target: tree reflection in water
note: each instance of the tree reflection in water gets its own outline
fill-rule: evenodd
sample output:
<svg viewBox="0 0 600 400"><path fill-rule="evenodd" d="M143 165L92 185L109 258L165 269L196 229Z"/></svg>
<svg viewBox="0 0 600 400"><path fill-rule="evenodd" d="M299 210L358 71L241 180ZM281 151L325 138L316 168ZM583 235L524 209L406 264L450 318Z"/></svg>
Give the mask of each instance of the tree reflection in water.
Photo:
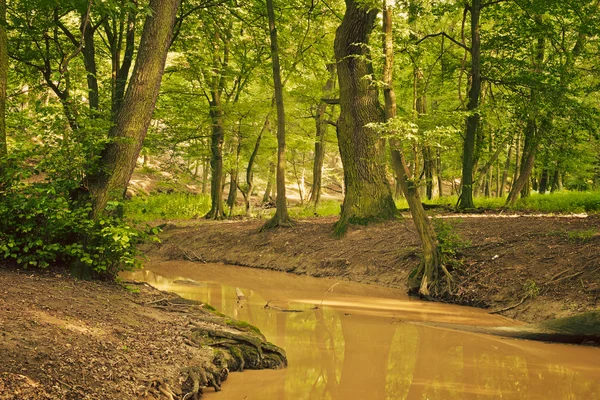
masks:
<svg viewBox="0 0 600 400"><path fill-rule="evenodd" d="M228 266L216 266L177 262L170 262L152 267L158 272L138 271L129 276L151 283L161 289L173 291L184 297L210 303L222 312L258 326L269 340L286 349L290 367L281 371L247 371L241 374L232 374L220 393L206 392L207 399L274 399L384 400L415 399L600 399L600 349L514 340L402 323L402 319L418 318L433 321L459 315L461 324L467 316L475 324L489 326L506 322L476 310L406 301L400 292L369 286L346 283L337 287L338 291L327 296L328 301L316 310L310 299L321 299L330 282L267 271L251 270ZM288 313L265 309L264 304L271 299L281 308L305 309L300 313ZM398 304L396 311L380 308L384 297L386 303ZM235 292L238 286L248 297L239 303ZM195 284L172 283L183 277L196 280Z"/></svg>

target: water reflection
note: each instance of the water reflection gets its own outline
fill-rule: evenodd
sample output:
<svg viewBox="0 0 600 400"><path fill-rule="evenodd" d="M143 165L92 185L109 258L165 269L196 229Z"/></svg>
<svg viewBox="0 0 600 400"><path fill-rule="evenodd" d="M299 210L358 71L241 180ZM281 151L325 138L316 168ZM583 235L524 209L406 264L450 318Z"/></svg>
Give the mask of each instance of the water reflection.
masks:
<svg viewBox="0 0 600 400"><path fill-rule="evenodd" d="M294 276L275 272L220 265L204 265L182 262L166 262L149 265L147 270L131 274L134 278L146 281L162 289L176 292L184 297L210 303L222 312L257 325L269 340L286 349L290 367L280 371L249 371L239 374L232 374L220 393L206 393L207 399L371 399L376 400L403 399L600 399L600 349L513 340L414 325L404 322L410 320L435 321L492 326L499 326L514 322L475 309L412 301L396 290L343 282L331 293L325 293L334 281ZM305 309L300 313L286 313L263 307L268 301L281 308ZM242 290L246 299L239 302L235 292L236 286ZM321 304L318 310L312 309L315 304Z"/></svg>

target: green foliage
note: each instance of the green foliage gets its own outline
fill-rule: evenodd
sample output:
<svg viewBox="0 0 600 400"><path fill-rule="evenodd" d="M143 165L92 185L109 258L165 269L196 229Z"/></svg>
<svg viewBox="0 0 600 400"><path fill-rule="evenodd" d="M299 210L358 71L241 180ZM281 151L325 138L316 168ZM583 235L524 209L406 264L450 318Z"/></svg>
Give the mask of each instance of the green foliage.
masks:
<svg viewBox="0 0 600 400"><path fill-rule="evenodd" d="M532 299L537 297L538 296L540 292L540 288L534 280L528 279L523 285L523 289L527 297L532 298Z"/></svg>
<svg viewBox="0 0 600 400"><path fill-rule="evenodd" d="M437 236L438 242L438 248L444 258L444 262L456 262L461 250L471 245L470 242L461 238L459 234L456 232L455 227L460 221L446 221L434 218L433 222Z"/></svg>
<svg viewBox="0 0 600 400"><path fill-rule="evenodd" d="M520 210L533 210L548 213L560 213L571 212L575 213L584 212L600 212L600 191L592 192L562 192L544 195L536 194L530 196L519 200L515 207Z"/></svg>
<svg viewBox="0 0 600 400"><path fill-rule="evenodd" d="M174 194L159 194L148 196L137 196L125 202L125 215L129 218L136 221L148 221L160 219L189 219L203 217L210 209L210 198L208 195L196 194L186 194L176 193Z"/></svg>
<svg viewBox="0 0 600 400"><path fill-rule="evenodd" d="M56 184L43 183L4 190L0 199L0 258L26 268L31 267L45 268L55 266L78 266L83 270L99 277L113 278L120 270L129 270L139 265L135 246L145 234L114 217L104 217L98 220L92 220L89 216L92 206L88 203L80 204L70 199L68 191Z"/></svg>
<svg viewBox="0 0 600 400"><path fill-rule="evenodd" d="M598 230L594 229L587 229L589 230L572 231L568 232L568 236L569 240L575 242L580 243L584 243L590 241L594 236L598 235Z"/></svg>

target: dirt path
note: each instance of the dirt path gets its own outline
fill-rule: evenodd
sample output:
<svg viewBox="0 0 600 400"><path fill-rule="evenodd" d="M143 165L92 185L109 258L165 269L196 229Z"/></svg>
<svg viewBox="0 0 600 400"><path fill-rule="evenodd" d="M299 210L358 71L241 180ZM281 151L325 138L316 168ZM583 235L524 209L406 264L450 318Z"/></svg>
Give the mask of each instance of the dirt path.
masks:
<svg viewBox="0 0 600 400"><path fill-rule="evenodd" d="M600 215L585 217L522 216L505 218L495 216L471 218L451 216L444 219L467 245L458 255L463 258L460 270L461 283L457 293L459 302L489 308L504 315L529 322L538 322L550 318L562 317L597 308L600 295ZM220 262L252 267L265 268L321 277L327 277L404 288L407 276L419 261L419 244L414 225L410 219L371 225L352 227L343 239L334 239L331 232L335 218L318 218L298 221L293 228L257 233L264 220L214 222L200 221L167 225L162 237L163 244L149 246L144 250L155 259L184 259L201 262Z"/></svg>
<svg viewBox="0 0 600 400"><path fill-rule="evenodd" d="M204 387L211 386L217 390L230 371L282 367L286 362L284 352L267 341L254 327L228 318L211 310L208 306L183 299L173 294L162 292L144 284L128 283L128 290L121 285L96 282L81 282L56 273L24 273L0 268L0 399L61 399L196 399Z"/></svg>

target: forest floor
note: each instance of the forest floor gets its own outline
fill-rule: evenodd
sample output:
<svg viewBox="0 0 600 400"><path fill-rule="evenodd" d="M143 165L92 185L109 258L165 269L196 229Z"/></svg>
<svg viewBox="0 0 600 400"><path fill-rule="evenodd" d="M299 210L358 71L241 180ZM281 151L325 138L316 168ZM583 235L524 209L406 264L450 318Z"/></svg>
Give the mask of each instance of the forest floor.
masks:
<svg viewBox="0 0 600 400"><path fill-rule="evenodd" d="M83 282L55 272L19 271L0 267L0 399L30 400L43 399L182 399L195 399L196 389L208 386L218 387L230 370L271 368L282 367L286 362L284 352L268 343L256 328L213 311L209 306L183 299L175 294L160 291L145 284L127 283Z"/></svg>
<svg viewBox="0 0 600 400"><path fill-rule="evenodd" d="M461 263L457 270L457 285L454 302L487 308L493 312L528 322L538 322L551 318L567 316L598 308L600 293L600 215L551 216L547 215L505 215L504 214L439 215L445 227L444 232L448 249L456 251ZM265 220L195 221L167 223L161 236L163 243L148 245L143 249L151 259L184 259L200 262L216 262L367 283L406 289L407 276L419 263L420 248L416 229L410 218L364 226L352 226L341 240L333 237L333 224L337 218L310 218L296 221L293 227L258 233Z"/></svg>

